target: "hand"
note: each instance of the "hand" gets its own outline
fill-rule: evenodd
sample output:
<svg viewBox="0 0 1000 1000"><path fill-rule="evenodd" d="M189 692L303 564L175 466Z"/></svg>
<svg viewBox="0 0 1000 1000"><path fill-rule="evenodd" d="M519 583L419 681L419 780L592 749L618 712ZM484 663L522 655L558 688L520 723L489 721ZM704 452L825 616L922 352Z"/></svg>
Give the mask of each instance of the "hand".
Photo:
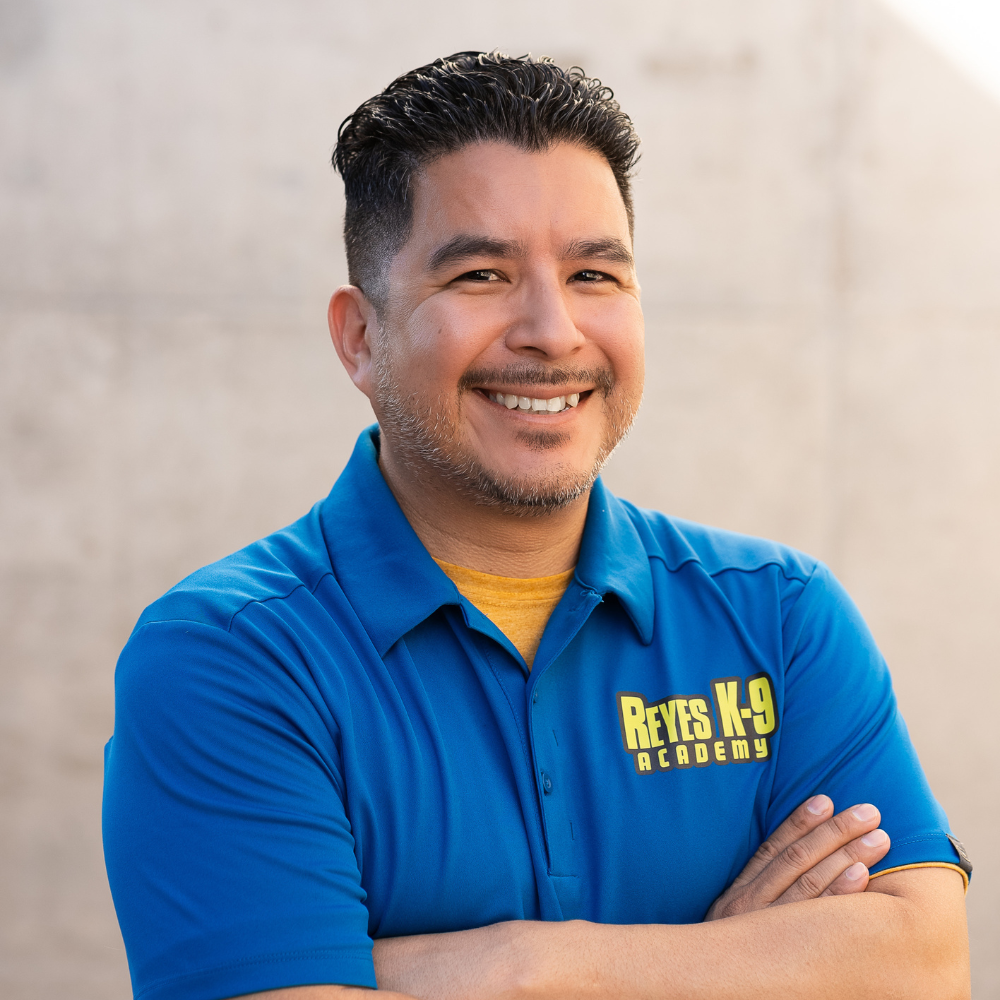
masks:
<svg viewBox="0 0 1000 1000"><path fill-rule="evenodd" d="M824 795L816 795L798 807L760 847L730 887L718 897L705 916L706 921L822 896L846 895L864 891L868 883L868 868L883 858L891 845L888 835L879 829L880 813L872 804L859 804L834 816L832 799Z"/></svg>

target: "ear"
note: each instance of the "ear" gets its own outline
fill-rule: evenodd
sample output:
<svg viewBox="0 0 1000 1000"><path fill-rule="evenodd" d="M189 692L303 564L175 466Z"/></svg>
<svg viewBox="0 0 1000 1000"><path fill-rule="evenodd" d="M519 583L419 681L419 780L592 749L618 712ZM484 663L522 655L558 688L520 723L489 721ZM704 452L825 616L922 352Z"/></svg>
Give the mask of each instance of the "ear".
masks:
<svg viewBox="0 0 1000 1000"><path fill-rule="evenodd" d="M335 291L329 303L328 320L332 341L339 358L355 385L371 400L372 372L372 342L378 331L378 321L374 307L358 286L344 285Z"/></svg>

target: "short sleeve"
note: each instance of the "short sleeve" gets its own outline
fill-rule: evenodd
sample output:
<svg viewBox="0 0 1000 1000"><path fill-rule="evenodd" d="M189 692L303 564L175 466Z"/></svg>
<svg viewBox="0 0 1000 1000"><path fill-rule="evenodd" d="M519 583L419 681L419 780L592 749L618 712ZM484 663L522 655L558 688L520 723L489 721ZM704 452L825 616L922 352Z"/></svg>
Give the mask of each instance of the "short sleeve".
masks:
<svg viewBox="0 0 1000 1000"><path fill-rule="evenodd" d="M336 732L313 695L270 651L224 629L186 621L150 623L136 630L122 654L116 672L116 730L105 751L104 842L108 876L127 951L135 996L144 1000L209 1000L288 986L327 983L375 987L367 911L344 800Z"/></svg>
<svg viewBox="0 0 1000 1000"><path fill-rule="evenodd" d="M949 837L948 820L931 792L895 700L888 668L856 606L825 566L819 565L788 609L783 626L785 689L780 745L776 755L775 778L766 821L767 836L804 800L817 792L830 795L837 811L868 801L881 810L881 826L891 837L891 847L885 858L872 868L872 874L911 865L944 864L965 868Z"/></svg>

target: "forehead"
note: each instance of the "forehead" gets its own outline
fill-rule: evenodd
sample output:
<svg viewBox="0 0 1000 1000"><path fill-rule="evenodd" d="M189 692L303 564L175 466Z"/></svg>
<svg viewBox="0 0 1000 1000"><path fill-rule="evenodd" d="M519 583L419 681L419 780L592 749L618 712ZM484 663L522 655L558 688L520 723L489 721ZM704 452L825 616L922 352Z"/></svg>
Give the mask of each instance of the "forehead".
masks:
<svg viewBox="0 0 1000 1000"><path fill-rule="evenodd" d="M622 197L608 161L598 153L575 144L559 143L544 151L525 151L506 144L487 143L472 145L434 160L415 176L411 248L418 253L430 244L461 232L512 240L531 246L584 238L617 237L629 245L628 218Z"/></svg>

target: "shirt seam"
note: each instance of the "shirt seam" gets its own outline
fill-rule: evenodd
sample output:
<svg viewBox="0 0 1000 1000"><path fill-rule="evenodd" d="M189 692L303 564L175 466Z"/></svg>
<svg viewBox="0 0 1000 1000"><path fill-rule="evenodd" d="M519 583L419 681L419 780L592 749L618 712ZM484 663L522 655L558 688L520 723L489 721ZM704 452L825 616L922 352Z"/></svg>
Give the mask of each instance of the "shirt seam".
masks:
<svg viewBox="0 0 1000 1000"><path fill-rule="evenodd" d="M796 656L805 631L806 623L805 618L795 638L794 646L786 652L785 643L785 632L788 620L800 601L802 601L810 585L816 579L822 565L818 560L808 576L802 582L802 589L790 604L787 611L782 613L780 631L782 651L782 669L787 672Z"/></svg>
<svg viewBox="0 0 1000 1000"><path fill-rule="evenodd" d="M669 563L665 554L661 552L652 552L647 554L650 560L657 559L661 561L668 572L676 573L690 563L694 563L701 567L707 576L713 578L725 572L754 573L772 566L776 567L786 580L798 582L805 584L811 580L821 563L816 560L812 569L807 573L802 573L789 570L786 564L777 558L769 558L752 567L747 567L732 565L726 565L714 570L710 570L698 555L694 554L686 557L679 563L673 566Z"/></svg>
<svg viewBox="0 0 1000 1000"><path fill-rule="evenodd" d="M310 595L314 595L317 589L326 578L335 576L332 571L326 570L317 580L313 586L309 587L306 583L301 581L284 594L276 594L261 598L251 598L243 605L233 612L225 626L189 617L181 616L170 618L156 618L145 621L139 628L144 628L149 625L158 624L166 624L176 622L186 622L224 631L231 632L235 619L253 605L260 605L277 600L286 600L299 589L307 589Z"/></svg>
<svg viewBox="0 0 1000 1000"><path fill-rule="evenodd" d="M916 835L892 841L892 847L899 847L912 844L930 842L947 839L947 834L943 833Z"/></svg>

